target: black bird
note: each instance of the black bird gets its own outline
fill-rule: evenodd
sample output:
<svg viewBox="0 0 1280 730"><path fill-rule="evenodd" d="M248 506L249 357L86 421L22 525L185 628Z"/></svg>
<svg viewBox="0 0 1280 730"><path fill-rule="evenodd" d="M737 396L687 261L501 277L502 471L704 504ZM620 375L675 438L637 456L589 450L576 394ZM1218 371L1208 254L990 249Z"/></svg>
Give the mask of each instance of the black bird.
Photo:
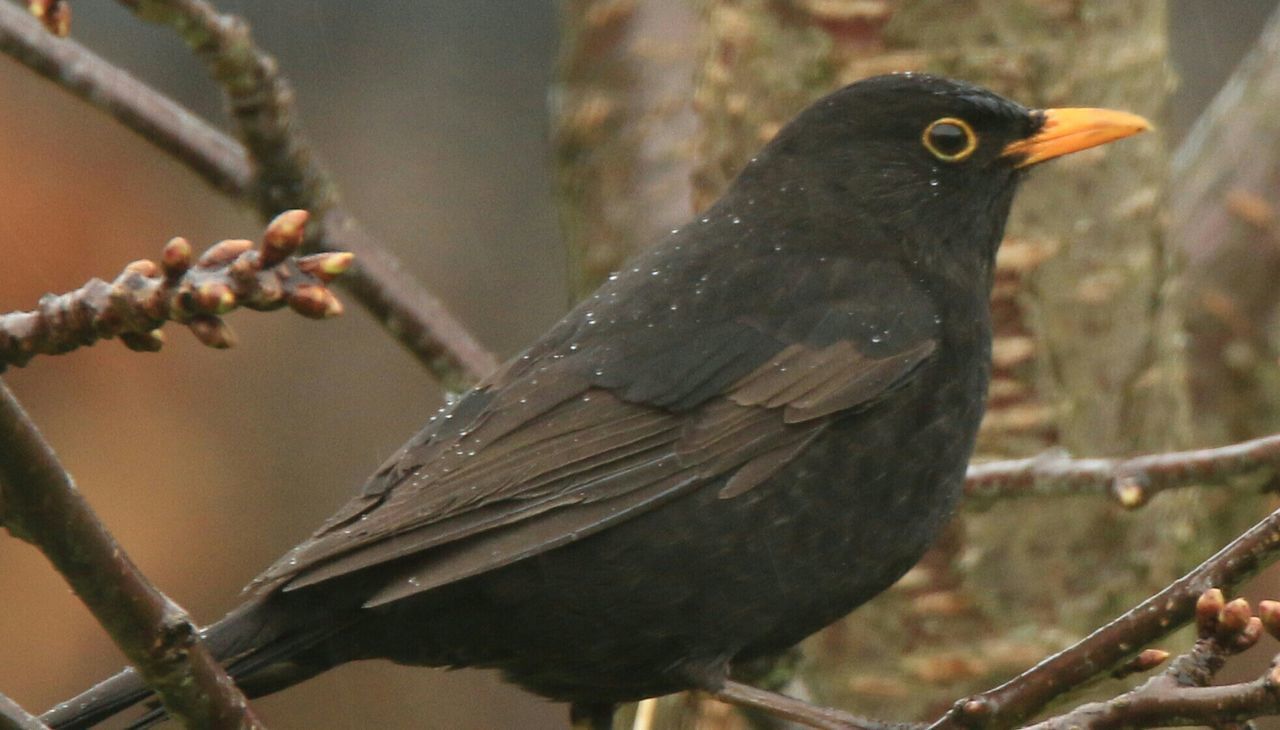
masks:
<svg viewBox="0 0 1280 730"><path fill-rule="evenodd" d="M379 658L415 665L494 667L531 692L569 703L577 724L606 728L615 704L691 688L719 689L732 664L782 651L886 589L918 560L956 505L983 409L992 334L988 306L994 258L1021 173L1031 164L1140 132L1149 126L1140 116L1098 109L1030 110L979 87L931 76L899 73L860 81L817 101L781 130L705 213L632 261L525 351L434 418L380 468L353 500L249 586L245 603L203 633L213 652L251 697L275 692L346 661ZM85 727L149 697L133 670L126 670L43 717L55 728Z"/></svg>

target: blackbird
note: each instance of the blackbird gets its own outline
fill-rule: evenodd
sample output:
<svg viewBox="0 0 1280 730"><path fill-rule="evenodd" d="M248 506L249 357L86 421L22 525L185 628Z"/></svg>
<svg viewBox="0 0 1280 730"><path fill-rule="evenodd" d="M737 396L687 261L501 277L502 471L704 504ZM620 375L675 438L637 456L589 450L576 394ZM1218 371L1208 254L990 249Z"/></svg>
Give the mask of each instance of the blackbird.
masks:
<svg viewBox="0 0 1280 730"><path fill-rule="evenodd" d="M353 500L249 585L244 604L202 633L206 643L250 697L273 693L347 661L380 658L413 665L499 668L509 680L550 699L569 702L576 725L607 728L615 704L692 688L718 690L733 664L782 651L883 591L917 561L956 506L984 407L992 333L988 306L995 256L1018 181L1032 164L1137 133L1149 126L1140 116L1099 109L1028 109L976 85L906 72L866 79L828 95L805 109L753 158L711 208L634 259L527 349L437 415L376 471ZM89 726L149 696L136 674L128 669L44 716L57 729Z"/></svg>

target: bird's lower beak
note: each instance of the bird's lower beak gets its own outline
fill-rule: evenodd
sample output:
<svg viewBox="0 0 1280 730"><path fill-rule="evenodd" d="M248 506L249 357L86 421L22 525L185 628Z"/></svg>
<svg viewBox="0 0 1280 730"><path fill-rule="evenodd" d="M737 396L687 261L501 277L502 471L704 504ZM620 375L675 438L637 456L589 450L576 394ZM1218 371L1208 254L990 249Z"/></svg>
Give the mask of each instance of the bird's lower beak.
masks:
<svg viewBox="0 0 1280 730"><path fill-rule="evenodd" d="M1126 112L1095 108L1058 108L1041 111L1045 122L1032 136L1009 143L1004 148L1000 156L1013 159L1015 167L1022 168L1067 154L1111 142L1149 129L1153 126L1143 117Z"/></svg>

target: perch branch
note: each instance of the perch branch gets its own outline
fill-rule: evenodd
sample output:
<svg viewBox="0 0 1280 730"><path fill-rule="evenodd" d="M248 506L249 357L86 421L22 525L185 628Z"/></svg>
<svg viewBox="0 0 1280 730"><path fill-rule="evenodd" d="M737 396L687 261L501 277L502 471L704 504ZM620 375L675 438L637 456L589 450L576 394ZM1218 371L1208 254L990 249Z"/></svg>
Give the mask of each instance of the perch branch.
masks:
<svg viewBox="0 0 1280 730"><path fill-rule="evenodd" d="M292 259L291 255L301 243L308 213L299 209L279 214L267 227L258 250L248 240L227 240L216 244L193 262L191 245L183 238L173 238L164 248L159 263L144 259L130 263L111 284L95 279L71 293L43 296L37 310L0 315L0 370L9 365L24 365L37 354L58 354L92 344L101 338L119 337L126 346L139 351L157 351L165 342L160 328L167 320L185 324L203 344L221 349L235 344L232 332L220 317L239 306L266 312L287 305L307 317L320 318L341 314L341 303L324 285L349 267L353 257L348 253L327 253Z"/></svg>
<svg viewBox="0 0 1280 730"><path fill-rule="evenodd" d="M163 95L74 42L54 37L24 11L7 3L0 3L0 51L101 110L191 169L223 195L257 204L265 219L283 208L263 208L260 160L250 160L245 148ZM422 287L388 251L347 213L329 184L300 186L287 185L276 171L277 191L265 197L280 201L295 196L301 204L293 206L319 212L319 222L308 235L309 250L332 251L340 248L354 252L360 262L342 284L367 309L447 387L456 390L490 372L497 362L442 305L436 297ZM322 200L311 201L296 192L304 188L325 194Z"/></svg>
<svg viewBox="0 0 1280 730"><path fill-rule="evenodd" d="M1116 459L1104 458L1073 459L1061 453L1048 453L1025 459L974 464L969 467L965 487L968 499L990 500L1006 497L1069 494L1097 494L1110 496L1127 508L1139 507L1155 494L1165 490L1195 485L1221 484L1246 475L1273 474L1280 465L1280 434L1220 447Z"/></svg>
<svg viewBox="0 0 1280 730"><path fill-rule="evenodd" d="M0 521L13 535L36 546L52 562L158 696L168 713L188 726L224 730L262 728L242 694L200 642L196 629L185 612L149 583L94 514L51 449L7 387L0 385Z"/></svg>

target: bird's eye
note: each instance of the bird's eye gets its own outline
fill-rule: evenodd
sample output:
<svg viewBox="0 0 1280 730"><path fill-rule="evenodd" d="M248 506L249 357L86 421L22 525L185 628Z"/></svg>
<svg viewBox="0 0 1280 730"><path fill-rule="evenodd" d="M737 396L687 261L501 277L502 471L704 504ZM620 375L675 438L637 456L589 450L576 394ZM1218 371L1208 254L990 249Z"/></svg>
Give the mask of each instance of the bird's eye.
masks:
<svg viewBox="0 0 1280 730"><path fill-rule="evenodd" d="M977 147L977 137L971 127L964 121L957 118L945 117L934 121L925 130L922 136L923 145L937 158L945 162L959 162L970 156Z"/></svg>

